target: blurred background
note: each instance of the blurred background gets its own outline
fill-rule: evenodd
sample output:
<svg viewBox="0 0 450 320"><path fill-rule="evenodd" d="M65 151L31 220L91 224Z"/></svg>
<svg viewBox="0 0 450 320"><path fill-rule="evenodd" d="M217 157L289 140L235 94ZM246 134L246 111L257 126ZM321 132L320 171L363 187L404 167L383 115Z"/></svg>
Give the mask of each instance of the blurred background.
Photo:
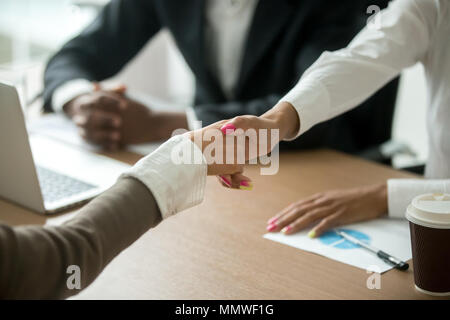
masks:
<svg viewBox="0 0 450 320"><path fill-rule="evenodd" d="M109 0L0 0L0 79L15 84L18 88L28 116L39 114L42 103L38 97L43 85L42 76L46 62L59 47L78 33L93 20L98 12ZM119 75L109 81L125 83L134 90L180 105L188 105L192 103L194 87L193 77L167 30L162 30L160 34L148 43L142 52L121 71ZM394 157L394 166L399 168L424 163L428 153L425 120L426 98L423 68L419 65L409 69L402 74L393 128L393 140L407 145L416 155L401 154Z"/></svg>

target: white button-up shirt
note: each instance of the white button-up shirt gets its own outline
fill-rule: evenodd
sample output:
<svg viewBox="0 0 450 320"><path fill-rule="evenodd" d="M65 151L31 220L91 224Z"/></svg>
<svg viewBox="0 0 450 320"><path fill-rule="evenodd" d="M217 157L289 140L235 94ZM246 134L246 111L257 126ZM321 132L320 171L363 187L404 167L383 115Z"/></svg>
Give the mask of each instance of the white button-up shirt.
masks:
<svg viewBox="0 0 450 320"><path fill-rule="evenodd" d="M445 180L410 180L406 181L392 180L388 181L389 215L397 217L403 217L407 205L415 195L427 192L450 192L450 173L450 0L395 0L356 36L346 48L332 52L324 52L316 62L307 70L294 88L280 100L290 102L297 110L300 122L299 136L316 124L334 117L345 112L358 105L399 74L403 69L418 63L422 63L426 74L428 97L428 112L427 119L430 153L426 168L426 177Z"/></svg>
<svg viewBox="0 0 450 320"><path fill-rule="evenodd" d="M221 86L225 94L228 99L233 99L235 87L240 73L242 60L245 49L245 45L252 20L258 0L208 0L206 11L206 48L208 63L213 72L218 79Z"/></svg>

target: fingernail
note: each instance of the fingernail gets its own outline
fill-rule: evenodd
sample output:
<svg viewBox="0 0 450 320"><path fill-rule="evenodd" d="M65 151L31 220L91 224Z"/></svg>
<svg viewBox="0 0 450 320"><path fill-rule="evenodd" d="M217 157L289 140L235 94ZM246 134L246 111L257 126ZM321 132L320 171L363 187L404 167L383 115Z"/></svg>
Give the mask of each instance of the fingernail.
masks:
<svg viewBox="0 0 450 320"><path fill-rule="evenodd" d="M266 230L270 232L276 229L277 227L277 225L276 224L272 224L268 226L267 225Z"/></svg>
<svg viewBox="0 0 450 320"><path fill-rule="evenodd" d="M249 181L244 180L242 181L241 181L240 185L245 186L250 186Z"/></svg>
<svg viewBox="0 0 450 320"><path fill-rule="evenodd" d="M251 182L245 181L241 181L239 189L240 188L242 190L247 190L249 191L253 189L253 186Z"/></svg>
<svg viewBox="0 0 450 320"><path fill-rule="evenodd" d="M289 225L285 227L280 231L285 234L291 230L293 228Z"/></svg>
<svg viewBox="0 0 450 320"><path fill-rule="evenodd" d="M313 238L317 237L316 236L316 234L315 230L311 230L308 234L308 237Z"/></svg>
<svg viewBox="0 0 450 320"><path fill-rule="evenodd" d="M231 187L231 182L229 180L222 176L219 176L224 183L229 187Z"/></svg>
<svg viewBox="0 0 450 320"><path fill-rule="evenodd" d="M221 131L222 131L224 135L229 134L235 131L236 129L236 128L233 124L229 123L227 124L226 124L221 127Z"/></svg>
<svg viewBox="0 0 450 320"><path fill-rule="evenodd" d="M269 225L274 223L279 219L276 217L271 218L270 220L268 220L267 224L269 224Z"/></svg>

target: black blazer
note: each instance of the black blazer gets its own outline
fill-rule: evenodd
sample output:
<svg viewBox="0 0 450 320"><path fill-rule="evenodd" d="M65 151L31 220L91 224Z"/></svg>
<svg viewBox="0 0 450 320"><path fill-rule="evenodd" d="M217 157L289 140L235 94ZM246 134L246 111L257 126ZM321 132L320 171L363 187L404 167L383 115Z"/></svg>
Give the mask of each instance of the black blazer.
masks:
<svg viewBox="0 0 450 320"><path fill-rule="evenodd" d="M233 102L226 99L218 81L209 70L205 60L205 0L112 0L102 11L95 21L78 36L69 42L49 61L45 74L44 108L48 111L52 110L51 96L57 87L74 78L82 78L98 82L119 72L161 28L168 28L196 79L196 86L194 110L204 125L243 114L260 115L273 106L298 80L304 71L326 50L334 50L344 47L364 25L368 17L365 10L369 4L377 3L383 8L388 0L340 0L259 0L250 29ZM361 107L324 123L317 125L299 139L288 144L294 148L329 147L352 153L359 153L390 139L393 110L396 96L397 84L395 80Z"/></svg>

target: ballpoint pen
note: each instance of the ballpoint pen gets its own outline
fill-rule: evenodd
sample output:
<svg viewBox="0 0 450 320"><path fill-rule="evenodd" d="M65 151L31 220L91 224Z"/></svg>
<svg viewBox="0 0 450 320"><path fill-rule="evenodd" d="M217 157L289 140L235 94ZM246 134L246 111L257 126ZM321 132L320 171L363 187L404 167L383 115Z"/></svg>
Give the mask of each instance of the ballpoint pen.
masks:
<svg viewBox="0 0 450 320"><path fill-rule="evenodd" d="M367 244L362 241L359 240L345 232L344 231L335 229L334 231L345 239L370 251L374 253L380 258L387 263L391 265L395 268L399 270L405 271L409 268L409 264L400 260L385 252Z"/></svg>

